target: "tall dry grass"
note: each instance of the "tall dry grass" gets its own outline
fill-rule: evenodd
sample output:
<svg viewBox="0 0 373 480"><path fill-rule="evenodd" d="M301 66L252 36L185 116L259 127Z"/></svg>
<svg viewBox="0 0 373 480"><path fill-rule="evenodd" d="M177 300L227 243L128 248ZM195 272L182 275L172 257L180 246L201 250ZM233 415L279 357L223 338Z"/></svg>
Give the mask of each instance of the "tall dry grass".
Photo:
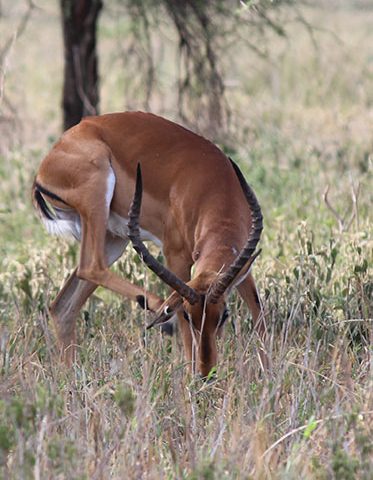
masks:
<svg viewBox="0 0 373 480"><path fill-rule="evenodd" d="M68 372L55 360L55 338L45 309L77 261L78 247L46 236L31 210L29 193L33 172L59 131L60 59L56 9L48 2L39 2L44 10L37 10L24 35L16 42L7 73L7 93L22 126L1 139L0 243L0 478L73 479L93 478L278 479L373 479L372 317L372 244L371 229L372 181L372 141L373 13L350 8L306 10L309 19L323 31L316 32L316 47L305 30L295 25L289 31L289 42L272 46L270 62L260 62L257 57L235 51L226 62L237 85L227 92L234 112L231 126L233 133L222 146L240 163L261 202L266 220L262 243L263 253L253 272L266 303L271 369L262 373L257 354L257 340L246 308L235 294L228 303L237 328L235 332L230 322L219 346L220 359L217 380L209 385L190 377L177 338L165 338L155 329L144 336L145 316L137 307L100 289L85 306L79 319L79 362ZM105 17L102 30L103 111L121 104L120 69L109 69L117 33L110 17ZM130 250L115 268L132 280L165 295L165 288L146 270ZM322 198L328 184L330 201L340 218L347 216L342 228ZM166 71L162 88L167 90L169 78ZM14 22L20 12L12 9Z"/></svg>

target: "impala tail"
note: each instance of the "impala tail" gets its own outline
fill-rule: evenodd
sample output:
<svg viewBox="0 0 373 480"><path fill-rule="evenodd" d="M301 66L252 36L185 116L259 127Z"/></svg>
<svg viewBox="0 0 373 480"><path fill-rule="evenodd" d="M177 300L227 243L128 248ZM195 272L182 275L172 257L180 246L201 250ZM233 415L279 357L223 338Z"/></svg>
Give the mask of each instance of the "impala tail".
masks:
<svg viewBox="0 0 373 480"><path fill-rule="evenodd" d="M32 189L32 202L41 220L48 232L53 235L62 236L71 236L79 240L80 236L80 221L77 219L76 214L67 213L56 207L51 208L50 204L44 199L46 197L52 200L56 200L59 202L68 206L65 201L39 184L35 178Z"/></svg>

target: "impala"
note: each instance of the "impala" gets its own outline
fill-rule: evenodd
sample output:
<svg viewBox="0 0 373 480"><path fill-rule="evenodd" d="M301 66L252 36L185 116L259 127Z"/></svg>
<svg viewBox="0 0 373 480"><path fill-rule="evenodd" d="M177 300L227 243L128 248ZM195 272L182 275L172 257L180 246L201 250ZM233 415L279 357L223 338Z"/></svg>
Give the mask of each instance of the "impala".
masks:
<svg viewBox="0 0 373 480"><path fill-rule="evenodd" d="M48 231L55 234L70 234L81 243L79 264L69 277L50 308L63 358L70 365L75 359L76 317L87 299L99 284L155 312L150 326L163 324L176 315L187 359L199 374L206 377L217 362L216 339L227 316L226 299L234 286L252 311L253 322L262 341L266 335L260 300L250 270L256 255L255 251L262 229L262 215L257 199L237 166L208 140L172 122L149 113L125 112L85 118L80 124L67 131L42 162L33 184L33 202ZM129 240L148 266L173 290L165 301L114 273L108 269L122 254ZM158 262L145 247L142 240L151 240L162 247L168 268Z"/></svg>

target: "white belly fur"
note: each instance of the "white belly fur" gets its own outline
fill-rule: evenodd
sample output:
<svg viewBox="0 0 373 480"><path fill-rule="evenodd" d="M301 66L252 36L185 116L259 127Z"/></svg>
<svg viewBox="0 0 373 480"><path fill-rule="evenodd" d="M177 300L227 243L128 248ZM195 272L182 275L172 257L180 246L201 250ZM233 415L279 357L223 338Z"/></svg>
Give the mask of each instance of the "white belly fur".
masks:
<svg viewBox="0 0 373 480"><path fill-rule="evenodd" d="M76 212L69 210L55 209L57 219L52 221L44 218L42 218L44 224L49 234L65 237L72 237L79 241L81 240L81 225L79 216ZM118 237L125 239L128 239L128 219L123 217L112 211L110 211L108 222L107 231ZM141 240L148 240L154 242L157 246L162 247L162 243L156 236L145 230L140 228Z"/></svg>
<svg viewBox="0 0 373 480"><path fill-rule="evenodd" d="M128 238L128 224L129 220L111 211L109 216L108 225L108 231L117 236L123 238ZM140 228L140 235L142 240L147 240L151 241L157 245L157 246L162 247L162 242L155 236L151 233L146 230Z"/></svg>

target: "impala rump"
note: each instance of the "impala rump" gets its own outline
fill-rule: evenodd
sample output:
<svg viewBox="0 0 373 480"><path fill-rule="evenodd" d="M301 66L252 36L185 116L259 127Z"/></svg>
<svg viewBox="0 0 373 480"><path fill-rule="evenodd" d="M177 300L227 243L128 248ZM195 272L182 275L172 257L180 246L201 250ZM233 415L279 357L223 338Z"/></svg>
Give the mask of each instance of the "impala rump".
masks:
<svg viewBox="0 0 373 480"><path fill-rule="evenodd" d="M57 195L41 185L35 179L33 187L33 202L36 209L39 213L41 220L49 234L64 237L72 237L76 240L81 241L81 223L79 214L62 199ZM105 198L106 206L109 210L109 215L107 223L107 231L115 237L117 237L128 240L128 219L109 209L114 193L115 187L115 175L111 166L107 180L107 188ZM162 244L161 240L147 230L141 228L140 233L141 239L147 241L151 241L162 249ZM53 200L66 205L66 208L61 208L45 200L44 196L53 201Z"/></svg>

